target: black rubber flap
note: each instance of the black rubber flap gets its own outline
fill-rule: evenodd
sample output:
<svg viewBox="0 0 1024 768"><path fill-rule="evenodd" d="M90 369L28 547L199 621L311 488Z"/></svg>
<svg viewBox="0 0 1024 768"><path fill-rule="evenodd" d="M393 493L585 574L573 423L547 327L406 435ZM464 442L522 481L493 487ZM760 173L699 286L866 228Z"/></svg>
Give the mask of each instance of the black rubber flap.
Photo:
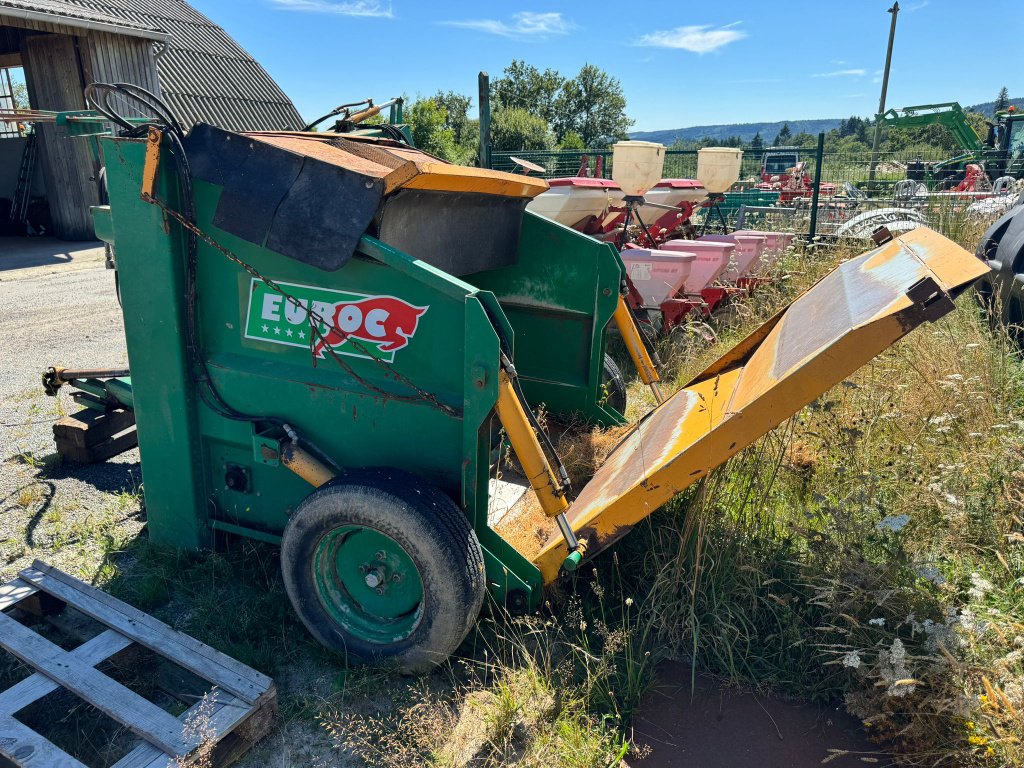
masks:
<svg viewBox="0 0 1024 768"><path fill-rule="evenodd" d="M383 182L379 179L205 124L197 124L186 139L186 149L193 177L223 188L213 220L213 225L240 238L306 264L328 271L338 270L351 258L359 241L376 213L383 195Z"/></svg>
<svg viewBox="0 0 1024 768"><path fill-rule="evenodd" d="M516 264L521 225L528 199L492 195L404 189L388 197L383 208L379 225L379 240L456 277Z"/></svg>

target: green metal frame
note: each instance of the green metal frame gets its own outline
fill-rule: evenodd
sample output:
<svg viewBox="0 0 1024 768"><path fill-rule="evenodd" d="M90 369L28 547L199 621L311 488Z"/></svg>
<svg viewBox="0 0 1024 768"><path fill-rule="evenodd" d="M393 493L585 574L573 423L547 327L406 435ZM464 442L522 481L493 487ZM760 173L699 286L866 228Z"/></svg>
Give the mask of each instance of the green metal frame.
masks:
<svg viewBox="0 0 1024 768"><path fill-rule="evenodd" d="M388 366L351 354L359 348L338 347L352 374L329 357L313 361L309 347L250 337L251 303L263 288L244 270L200 239L197 257L197 328L211 380L232 408L245 413L282 419L342 467L392 466L412 471L458 499L482 544L490 593L500 601L513 589L524 594L528 605L535 608L541 599L541 573L488 525L488 487L502 338L511 346L529 399L558 412L579 412L599 423L621 423L622 415L600 404L605 330L614 312L623 268L615 249L539 217L525 216L517 266L458 279L366 235L353 258L337 272L325 272L230 235L212 224L221 188L196 180L194 192L198 226L261 273L292 291L313 290L398 298L415 307L426 307L412 336ZM311 487L277 461L275 450L285 438L268 424L233 420L210 408L199 395L186 351L185 242L181 227L167 220L159 207L141 200L145 140L101 137L111 205L95 208L96 231L116 248L151 540L188 549L209 548L216 530L277 542L292 511ZM178 209L180 192L173 174L162 170L157 179L156 197ZM401 378L406 377L455 412L454 416L418 396ZM246 478L243 488L229 487L229 473ZM273 313L285 332L302 328Z"/></svg>
<svg viewBox="0 0 1024 768"><path fill-rule="evenodd" d="M1019 178L1024 172L1024 158L1010 158L1008 142L1013 125L1024 120L1024 116L1006 111L997 112L994 118L1005 126L1000 147L989 148L967 119L965 112L957 102L949 102L888 109L881 117L889 127L921 127L931 125L941 125L947 128L964 152L931 166L932 175L960 168L970 162L984 162L987 168L995 168L999 175L1008 174Z"/></svg>
<svg viewBox="0 0 1024 768"><path fill-rule="evenodd" d="M626 423L623 415L601 402L606 332L614 314L625 269L616 249L528 211L524 217L516 265L465 276L467 281L494 294L514 331L517 342L516 365L527 401L558 415L582 414L588 421L608 426Z"/></svg>

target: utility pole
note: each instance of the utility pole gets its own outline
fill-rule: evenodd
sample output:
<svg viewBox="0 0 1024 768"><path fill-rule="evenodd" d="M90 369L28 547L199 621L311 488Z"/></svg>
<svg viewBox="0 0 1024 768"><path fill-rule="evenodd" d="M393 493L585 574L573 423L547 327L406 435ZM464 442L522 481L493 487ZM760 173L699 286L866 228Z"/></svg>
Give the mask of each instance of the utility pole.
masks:
<svg viewBox="0 0 1024 768"><path fill-rule="evenodd" d="M479 142L479 168L491 168L491 121L489 76L487 72L481 71L478 76L479 120L480 137Z"/></svg>
<svg viewBox="0 0 1024 768"><path fill-rule="evenodd" d="M883 74L879 107L876 116L871 160L869 171L869 190L874 190L880 140L881 136L882 117L886 108L886 97L898 14L900 9L897 1L887 12L891 14L891 21L885 65Z"/></svg>

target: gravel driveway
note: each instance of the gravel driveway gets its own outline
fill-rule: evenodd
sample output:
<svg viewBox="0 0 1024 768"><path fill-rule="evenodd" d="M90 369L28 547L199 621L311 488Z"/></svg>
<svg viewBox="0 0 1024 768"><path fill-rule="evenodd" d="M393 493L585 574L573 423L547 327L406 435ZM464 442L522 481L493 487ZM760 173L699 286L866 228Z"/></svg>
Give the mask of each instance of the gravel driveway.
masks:
<svg viewBox="0 0 1024 768"><path fill-rule="evenodd" d="M77 541L76 532L104 517L115 515L117 523L134 528L142 527L134 492L140 481L137 451L131 451L108 462L90 466L64 466L56 459L51 426L60 415L78 410L65 391L58 400L44 395L39 377L51 365L90 367L127 366L127 359L121 315L114 293L113 273L103 268L102 251L75 249L70 257L66 245L53 240L54 256L48 259L46 242L22 241L32 259L17 259L11 254L18 241L5 241L0 260L0 396L0 578L5 583L37 556L91 581L100 560L89 556L89 542ZM73 556L62 557L64 547L75 543Z"/></svg>

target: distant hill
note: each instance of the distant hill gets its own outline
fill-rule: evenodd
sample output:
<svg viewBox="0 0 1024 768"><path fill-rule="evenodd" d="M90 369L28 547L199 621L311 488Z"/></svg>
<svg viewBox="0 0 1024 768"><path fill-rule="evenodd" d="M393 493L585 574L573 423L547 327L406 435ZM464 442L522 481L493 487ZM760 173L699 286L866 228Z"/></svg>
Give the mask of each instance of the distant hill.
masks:
<svg viewBox="0 0 1024 768"><path fill-rule="evenodd" d="M629 134L632 139L651 141L669 145L678 139L687 140L698 140L706 137L720 140L738 135L743 141L750 142L758 132L766 145L773 141L783 125L788 124L792 134L803 132L815 134L821 131L828 131L839 126L842 118L834 119L819 119L770 122L706 125L664 130L634 132Z"/></svg>
<svg viewBox="0 0 1024 768"><path fill-rule="evenodd" d="M766 146L772 142L784 124L788 124L792 133L807 132L813 134L823 131L829 131L837 127L843 119L829 119L799 120L772 122L705 125L653 131L641 131L629 133L630 138L661 143L669 146L678 139L689 141L707 138L722 140L736 136L745 142L750 142L758 132ZM972 111L991 116L994 111L994 100L965 107L966 111ZM1020 110L1024 110L1024 97L1009 100Z"/></svg>
<svg viewBox="0 0 1024 768"><path fill-rule="evenodd" d="M995 101L990 101L984 103L968 106L964 108L968 111L978 112L991 117L994 113ZM1018 110L1024 109L1024 98L1018 98L1016 99L1010 99L1010 103L1015 106Z"/></svg>

